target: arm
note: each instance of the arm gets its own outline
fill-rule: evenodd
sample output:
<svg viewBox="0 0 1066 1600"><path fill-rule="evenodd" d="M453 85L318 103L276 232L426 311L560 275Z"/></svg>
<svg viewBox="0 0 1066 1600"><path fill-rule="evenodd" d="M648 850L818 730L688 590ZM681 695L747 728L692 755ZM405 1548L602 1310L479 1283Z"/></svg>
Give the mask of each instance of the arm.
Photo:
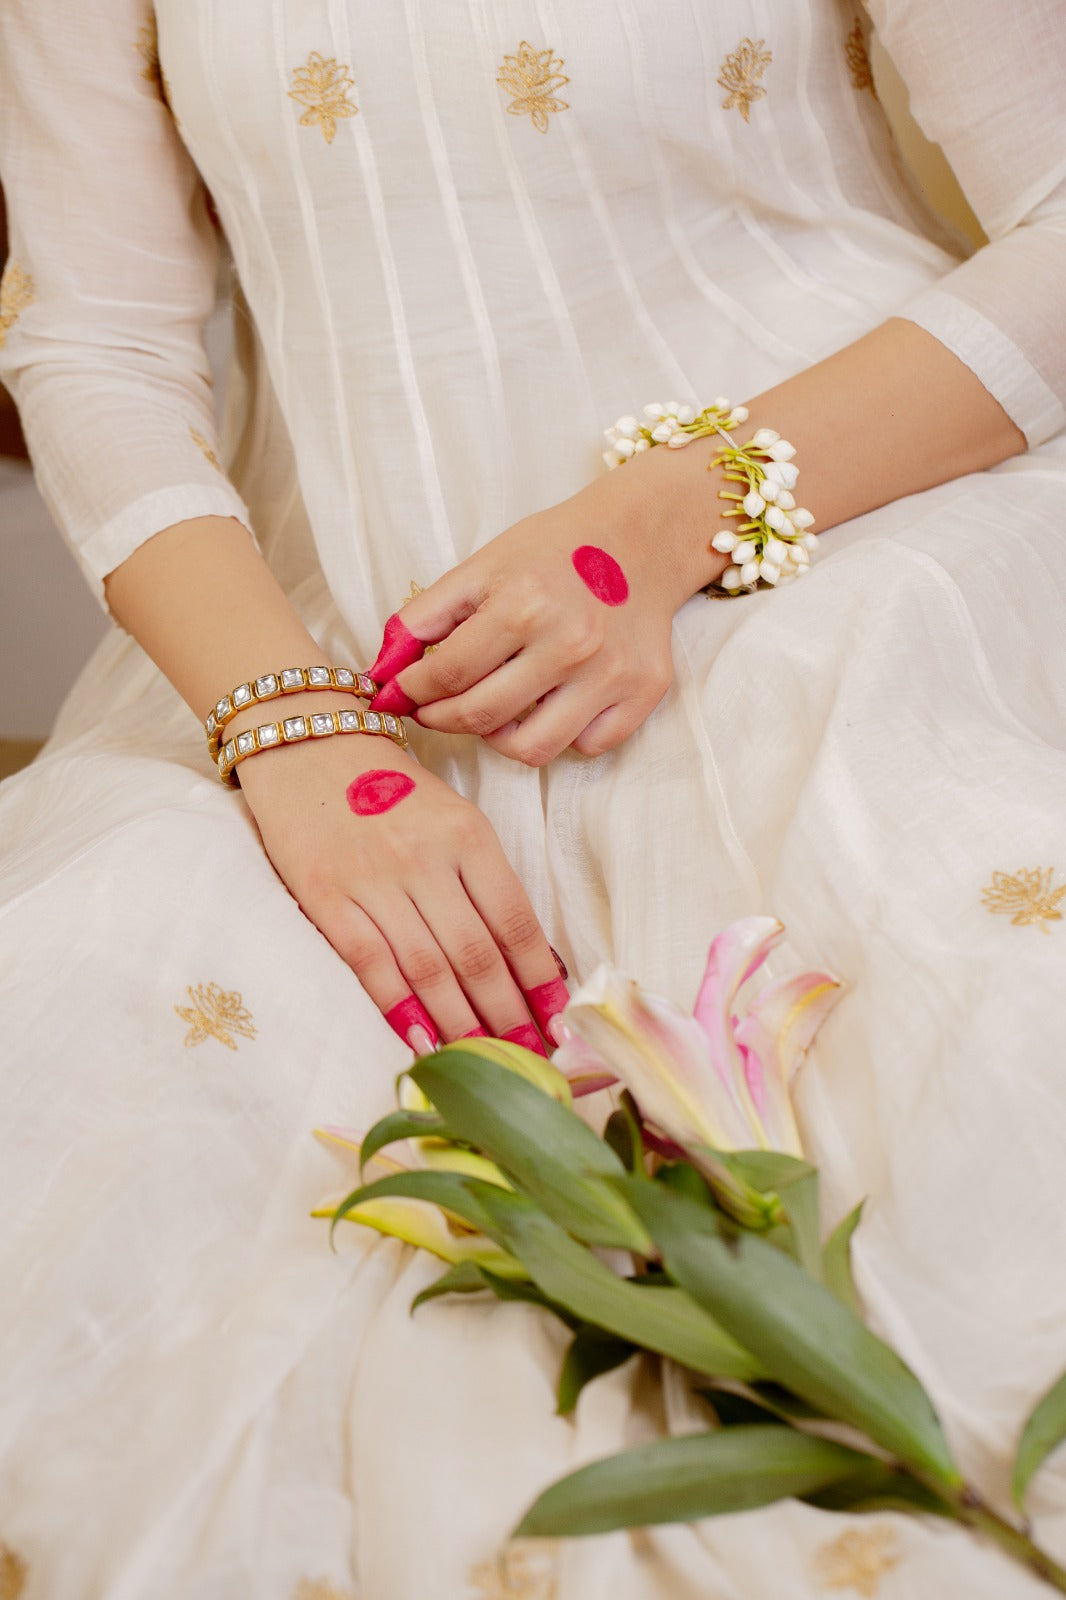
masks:
<svg viewBox="0 0 1066 1600"><path fill-rule="evenodd" d="M215 443L201 326L213 298L214 246L201 187L139 49L153 18L150 0L105 0L87 9L51 0L13 0L0 8L0 157L11 214L12 255L23 285L3 326L0 371L19 402L43 492L92 583L201 718L220 694L266 669L320 662L321 653L248 537L244 506L211 458ZM490 827L476 810L389 741L366 736L330 738L268 752L240 768L243 790L270 858L300 906L352 968L388 1020L415 1049L485 1026L497 1034L548 1024L565 999L550 946ZM373 815L350 798L367 770L399 771L409 793L392 810ZM305 698L319 710L350 699L316 694ZM230 726L234 733L263 717L252 712Z"/></svg>

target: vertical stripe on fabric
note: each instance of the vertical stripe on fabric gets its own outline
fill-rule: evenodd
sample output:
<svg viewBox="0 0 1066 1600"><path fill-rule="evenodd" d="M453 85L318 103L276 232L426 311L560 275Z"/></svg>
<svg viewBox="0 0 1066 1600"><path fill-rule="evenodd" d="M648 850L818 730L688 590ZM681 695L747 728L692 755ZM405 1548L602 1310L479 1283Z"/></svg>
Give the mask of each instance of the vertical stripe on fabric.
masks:
<svg viewBox="0 0 1066 1600"><path fill-rule="evenodd" d="M268 265L271 284L272 333L269 342L263 329L264 346L277 354L284 349L284 316L285 300L283 275L264 216L261 196L254 171L231 124L227 98L218 80L216 64L220 57L215 38L216 5L204 0L200 13L198 40L200 65L216 124L258 228L259 252ZM243 231L241 208L235 205L226 219L230 234L229 241L237 262L251 263L257 255L252 241ZM288 368L277 359L271 366L271 378L284 411L289 412Z"/></svg>
<svg viewBox="0 0 1066 1600"><path fill-rule="evenodd" d="M389 233L386 209L373 143L373 135L366 117L362 114L346 123L350 138L354 139L359 160L389 307L398 366L423 475L423 484L432 525L440 550L451 550L452 541L441 481L437 467L432 434L419 383L413 349L409 335L399 275ZM352 60L346 0L329 0L331 27L343 59Z"/></svg>
<svg viewBox="0 0 1066 1600"><path fill-rule="evenodd" d="M562 347L568 356L575 376L581 384L592 428L597 431L602 426L585 362L564 295L548 249L536 218L535 211L500 113L496 85L498 69L482 9L483 0L467 0L480 56L479 78L485 86L484 92L490 99L490 110L496 143L507 177L522 229L543 291L554 320Z"/></svg>
<svg viewBox="0 0 1066 1600"><path fill-rule="evenodd" d="M299 204L308 261L325 332L322 353L323 369L329 373L332 415L330 419L336 439L344 481L349 516L365 529L366 519L361 487L353 455L351 428L343 377L339 364L339 347L333 309L320 242L318 223L309 180L304 170L297 124L291 116L284 119L284 135L292 182ZM290 69L286 30L286 0L272 0L272 21L278 82L287 83ZM352 539L345 556L356 561L359 582L369 593L371 581L366 537Z"/></svg>
<svg viewBox="0 0 1066 1600"><path fill-rule="evenodd" d="M435 98L421 15L421 0L405 0L413 68L427 144L441 198L441 202L480 349L490 403L490 415L483 418L482 427L494 429L493 445L485 455L494 465L496 481L492 491L493 504L504 505L503 485L508 475L504 467L514 450L507 425L506 394L497 340L462 211Z"/></svg>
<svg viewBox="0 0 1066 1600"><path fill-rule="evenodd" d="M685 394L694 392L693 382L653 318L627 261L603 195L594 175L581 132L579 118L565 117L559 119L559 127L590 209L598 224L610 254L621 289L652 350L657 350L664 365L664 375L669 369ZM559 38L562 34L551 0L537 0L537 10L545 38Z"/></svg>
<svg viewBox="0 0 1066 1600"><path fill-rule="evenodd" d="M663 157L653 123L646 57L638 21L631 0L619 0L619 7L630 48L635 96L644 131L644 141L652 160L665 223L684 270L705 301L721 310L733 327L742 330L758 348L778 362L793 364L808 361L807 352L774 334L745 307L717 285L706 273L687 238L678 214L668 167Z"/></svg>

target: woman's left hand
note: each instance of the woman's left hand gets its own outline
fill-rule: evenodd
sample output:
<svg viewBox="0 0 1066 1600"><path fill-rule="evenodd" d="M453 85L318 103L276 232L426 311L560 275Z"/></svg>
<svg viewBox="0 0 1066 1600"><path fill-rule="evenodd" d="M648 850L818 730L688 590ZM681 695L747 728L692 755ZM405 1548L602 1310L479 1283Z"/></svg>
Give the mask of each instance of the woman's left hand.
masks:
<svg viewBox="0 0 1066 1600"><path fill-rule="evenodd" d="M532 766L544 765L569 746L591 756L615 747L642 723L665 694L672 680L671 627L674 614L685 601L720 574L728 560L708 547L715 528L714 480L707 477L707 449L695 443L682 452L652 451L591 484L568 500L512 526L417 597L387 623L384 644L371 672L384 686L373 706L408 714L416 706L420 725L434 730L479 735L498 752ZM425 644L445 641L427 657Z"/></svg>

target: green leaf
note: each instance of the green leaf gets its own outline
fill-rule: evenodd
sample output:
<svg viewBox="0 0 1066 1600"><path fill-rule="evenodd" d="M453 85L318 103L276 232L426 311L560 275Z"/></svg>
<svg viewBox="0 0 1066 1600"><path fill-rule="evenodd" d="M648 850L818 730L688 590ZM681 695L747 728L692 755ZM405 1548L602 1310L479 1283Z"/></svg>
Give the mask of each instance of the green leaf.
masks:
<svg viewBox="0 0 1066 1600"><path fill-rule="evenodd" d="M612 1180L626 1172L617 1155L577 1115L513 1071L479 1055L454 1047L419 1061L409 1074L446 1119L453 1135L466 1140L500 1166L515 1183L567 1231L588 1242L628 1249L645 1255L650 1247L648 1237Z"/></svg>
<svg viewBox="0 0 1066 1600"><path fill-rule="evenodd" d="M929 1398L915 1376L892 1349L867 1329L859 1317L792 1259L753 1233L725 1237L703 1208L653 1185L622 1179L625 1193L656 1239L671 1277L715 1317L724 1329L757 1357L767 1374L828 1416L859 1428L887 1452L946 1488L958 1489L963 1483Z"/></svg>
<svg viewBox="0 0 1066 1600"><path fill-rule="evenodd" d="M810 1494L853 1471L865 1459L854 1450L777 1425L761 1425L665 1439L594 1462L550 1486L528 1511L513 1536L581 1536L659 1523L687 1521L756 1508L782 1499Z"/></svg>
<svg viewBox="0 0 1066 1600"><path fill-rule="evenodd" d="M818 1490L800 1496L805 1502L822 1510L855 1514L891 1511L919 1512L951 1518L954 1514L952 1507L910 1475L904 1468L867 1457L853 1472Z"/></svg>
<svg viewBox="0 0 1066 1600"><path fill-rule="evenodd" d="M333 1228L360 1204L376 1198L403 1197L425 1200L454 1214L476 1229L494 1238L492 1218L480 1205L471 1187L472 1181L459 1174L434 1170L421 1170L396 1174L359 1187L343 1199L333 1215ZM480 1184L478 1188L489 1189L490 1185Z"/></svg>
<svg viewBox="0 0 1066 1600"><path fill-rule="evenodd" d="M441 1276L423 1290L413 1299L410 1309L412 1313L425 1303L441 1296L454 1293L463 1294L488 1291L490 1287L476 1264L472 1262L461 1262L451 1267Z"/></svg>
<svg viewBox="0 0 1066 1600"><path fill-rule="evenodd" d="M700 1372L744 1381L760 1376L760 1365L716 1324L715 1319L677 1287L647 1289L620 1278L585 1246L576 1241L526 1197L468 1180L490 1221L487 1227L493 1238L521 1261L528 1274L548 1298L585 1322Z"/></svg>
<svg viewBox="0 0 1066 1600"><path fill-rule="evenodd" d="M680 1194L701 1205L708 1211L714 1211L714 1199L706 1181L696 1169L687 1162L678 1161L664 1164L656 1173L653 1181L675 1193Z"/></svg>
<svg viewBox="0 0 1066 1600"><path fill-rule="evenodd" d="M1033 1476L1051 1452L1066 1439L1066 1373L1064 1373L1038 1402L1025 1425L1019 1444L1012 1475L1012 1491L1015 1502L1021 1508L1026 1491Z"/></svg>
<svg viewBox="0 0 1066 1600"><path fill-rule="evenodd" d="M822 1271L823 1280L830 1289L843 1303L856 1312L860 1312L861 1308L854 1286L851 1263L851 1238L861 1218L866 1201L862 1201L840 1222L827 1241L823 1250Z"/></svg>
<svg viewBox="0 0 1066 1600"><path fill-rule="evenodd" d="M398 1110L379 1120L369 1131L363 1141L360 1151L360 1167L365 1167L376 1153L391 1143L413 1137L450 1137L443 1119L436 1112L421 1112Z"/></svg>
<svg viewBox="0 0 1066 1600"><path fill-rule="evenodd" d="M603 1138L629 1172L635 1171L640 1160L641 1148L634 1123L630 1115L623 1109L616 1109L609 1117L604 1129Z"/></svg>
<svg viewBox="0 0 1066 1600"><path fill-rule="evenodd" d="M776 1196L782 1207L777 1219L779 1225L784 1225L783 1237L773 1234L773 1242L783 1242L812 1276L820 1280L822 1276L821 1227L818 1171L810 1163L781 1152L756 1150L739 1152L719 1153L719 1158L735 1176L769 1198Z"/></svg>
<svg viewBox="0 0 1066 1600"><path fill-rule="evenodd" d="M575 1408L582 1389L590 1382L621 1365L633 1355L637 1347L627 1340L605 1333L601 1329L582 1324L577 1330L565 1356L558 1387L557 1412L562 1415L570 1414Z"/></svg>

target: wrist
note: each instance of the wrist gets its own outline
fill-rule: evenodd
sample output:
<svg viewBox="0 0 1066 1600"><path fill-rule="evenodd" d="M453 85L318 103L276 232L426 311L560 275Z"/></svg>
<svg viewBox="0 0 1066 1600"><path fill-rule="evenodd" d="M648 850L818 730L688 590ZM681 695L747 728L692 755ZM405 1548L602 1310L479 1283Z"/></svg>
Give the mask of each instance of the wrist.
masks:
<svg viewBox="0 0 1066 1600"><path fill-rule="evenodd" d="M683 450L655 449L627 463L624 471L612 472L612 481L631 478L644 533L661 555L664 574L676 592L675 609L710 583L718 581L729 560L713 548L711 541L721 525L718 492L725 485L721 469L711 467L719 444L713 439L696 439Z"/></svg>

